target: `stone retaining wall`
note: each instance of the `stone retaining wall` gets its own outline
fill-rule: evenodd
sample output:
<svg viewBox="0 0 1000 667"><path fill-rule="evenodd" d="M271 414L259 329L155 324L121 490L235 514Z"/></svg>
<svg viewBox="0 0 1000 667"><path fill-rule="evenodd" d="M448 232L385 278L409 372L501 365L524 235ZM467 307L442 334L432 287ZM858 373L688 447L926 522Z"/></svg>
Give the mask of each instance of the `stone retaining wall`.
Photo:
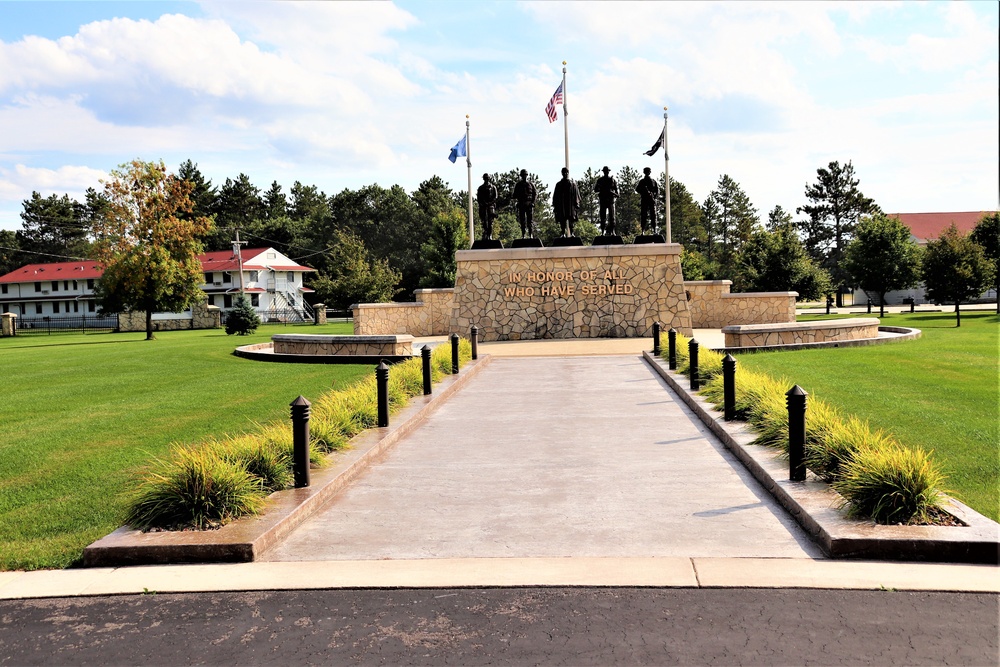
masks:
<svg viewBox="0 0 1000 667"><path fill-rule="evenodd" d="M191 316L179 315L175 317L161 318L153 318L152 325L154 331L164 331L219 328L221 324L221 311L219 307L207 305L207 301L197 303L193 306ZM146 330L146 312L131 311L119 314L119 332L138 332Z"/></svg>
<svg viewBox="0 0 1000 667"><path fill-rule="evenodd" d="M2 328L0 328L0 335L6 337L15 335L16 329L16 321L17 315L13 313L2 313Z"/></svg>
<svg viewBox="0 0 1000 667"><path fill-rule="evenodd" d="M718 328L734 325L795 322L795 308L796 292L784 292L730 293L732 280L717 280L715 281L685 281L684 284L691 313L692 328Z"/></svg>
<svg viewBox="0 0 1000 667"><path fill-rule="evenodd" d="M847 341L878 338L878 318L854 318L848 319L794 323L725 326L722 330L725 336L725 348L745 348L839 341Z"/></svg>
<svg viewBox="0 0 1000 667"><path fill-rule="evenodd" d="M450 319L453 306L454 288L441 288L439 289L420 289L413 291L417 301L410 303L388 303L356 304L352 305L354 328L354 335L407 334L415 336L424 336L445 335L449 333Z"/></svg>
<svg viewBox="0 0 1000 667"><path fill-rule="evenodd" d="M273 351L277 354L310 355L331 355L370 356L386 355L397 356L412 356L412 335L357 336L290 334L272 335Z"/></svg>

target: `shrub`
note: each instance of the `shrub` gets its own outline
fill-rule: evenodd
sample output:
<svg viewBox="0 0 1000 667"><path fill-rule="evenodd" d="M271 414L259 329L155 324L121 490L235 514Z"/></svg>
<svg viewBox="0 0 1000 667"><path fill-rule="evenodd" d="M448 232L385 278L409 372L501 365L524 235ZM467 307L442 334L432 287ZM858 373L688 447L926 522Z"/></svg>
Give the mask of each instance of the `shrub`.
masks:
<svg viewBox="0 0 1000 667"><path fill-rule="evenodd" d="M256 312L251 305L245 294L239 294L233 308L227 315L225 329L227 335L237 334L238 335L246 335L254 333L261 323L260 319Z"/></svg>
<svg viewBox="0 0 1000 667"><path fill-rule="evenodd" d="M852 458L843 464L843 476L832 485L844 498L848 515L869 517L878 523L886 524L926 522L930 509L940 506L940 493L938 489L943 481L943 476L924 451L895 446L883 447L866 446L855 451Z"/></svg>
<svg viewBox="0 0 1000 667"><path fill-rule="evenodd" d="M235 464L225 460L213 449L201 449L178 447L171 461L156 461L147 472L136 493L125 520L127 524L139 529L192 527L202 529L218 526L240 516L257 513L263 504L264 494L260 481Z"/></svg>

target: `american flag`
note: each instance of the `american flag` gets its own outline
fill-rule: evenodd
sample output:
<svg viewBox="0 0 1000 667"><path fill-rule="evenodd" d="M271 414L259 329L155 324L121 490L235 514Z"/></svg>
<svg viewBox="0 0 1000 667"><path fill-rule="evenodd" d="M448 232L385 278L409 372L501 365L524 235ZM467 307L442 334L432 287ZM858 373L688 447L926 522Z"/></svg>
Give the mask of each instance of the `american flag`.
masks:
<svg viewBox="0 0 1000 667"><path fill-rule="evenodd" d="M556 105L563 103L563 85L561 82L546 107L546 113L551 123L557 121L557 114Z"/></svg>

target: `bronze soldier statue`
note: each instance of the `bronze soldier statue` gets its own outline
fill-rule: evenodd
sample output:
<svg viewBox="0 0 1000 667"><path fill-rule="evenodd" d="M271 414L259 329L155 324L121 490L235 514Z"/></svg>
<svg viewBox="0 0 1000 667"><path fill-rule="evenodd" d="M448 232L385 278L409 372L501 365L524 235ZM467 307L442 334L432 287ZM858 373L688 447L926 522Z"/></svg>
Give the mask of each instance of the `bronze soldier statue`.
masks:
<svg viewBox="0 0 1000 667"><path fill-rule="evenodd" d="M493 223L496 217L496 205L498 198L498 194L496 188L491 182L489 174L483 174L483 183L477 190L477 199L480 218L483 228L482 238L486 240L492 240L493 236Z"/></svg>
<svg viewBox="0 0 1000 667"><path fill-rule="evenodd" d="M528 171L523 169L520 172L520 179L516 184L513 191L513 197L516 203L517 218L521 228L522 238L535 238L535 232L533 217L533 209L537 196L536 187L527 179Z"/></svg>
<svg viewBox="0 0 1000 667"><path fill-rule="evenodd" d="M569 178L569 170L565 167L561 169L562 179L555 185L552 200L555 220L560 224L563 237L574 237L574 226L578 218L581 205L581 200L577 184Z"/></svg>
<svg viewBox="0 0 1000 667"><path fill-rule="evenodd" d="M595 183L594 190L598 195L601 236L617 235L615 201L619 196L618 185L614 178L609 175L610 169L606 166L602 168L603 176L599 177Z"/></svg>
<svg viewBox="0 0 1000 667"><path fill-rule="evenodd" d="M647 167L643 169L644 176L637 184L635 190L640 196L641 211L640 212L640 222L642 233L646 234L648 228L652 233L656 233L656 204L658 196L658 185L656 181L650 177L651 168Z"/></svg>

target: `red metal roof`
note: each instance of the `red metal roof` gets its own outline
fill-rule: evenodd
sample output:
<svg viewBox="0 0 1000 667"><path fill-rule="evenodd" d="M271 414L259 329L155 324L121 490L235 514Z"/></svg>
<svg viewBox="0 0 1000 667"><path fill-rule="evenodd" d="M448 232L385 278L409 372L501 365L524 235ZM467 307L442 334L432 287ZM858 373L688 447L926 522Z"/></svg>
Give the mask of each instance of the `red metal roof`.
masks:
<svg viewBox="0 0 1000 667"><path fill-rule="evenodd" d="M954 223L960 231L968 233L983 216L992 212L986 211L974 211L968 212L916 213L891 213L889 217L896 217L911 229L911 233L919 240L937 239L944 230Z"/></svg>
<svg viewBox="0 0 1000 667"><path fill-rule="evenodd" d="M85 261L66 262L46 264L33 264L24 266L0 277L0 283L24 283L41 281L94 279L102 277L103 271L102 266L93 260Z"/></svg>
<svg viewBox="0 0 1000 667"><path fill-rule="evenodd" d="M244 270L256 270L268 268L283 271L314 271L314 269L296 264L276 266L268 265L266 259L262 256L271 248L259 248L242 250L243 264ZM230 250L207 252L199 256L204 271L239 271L239 263L234 253Z"/></svg>

